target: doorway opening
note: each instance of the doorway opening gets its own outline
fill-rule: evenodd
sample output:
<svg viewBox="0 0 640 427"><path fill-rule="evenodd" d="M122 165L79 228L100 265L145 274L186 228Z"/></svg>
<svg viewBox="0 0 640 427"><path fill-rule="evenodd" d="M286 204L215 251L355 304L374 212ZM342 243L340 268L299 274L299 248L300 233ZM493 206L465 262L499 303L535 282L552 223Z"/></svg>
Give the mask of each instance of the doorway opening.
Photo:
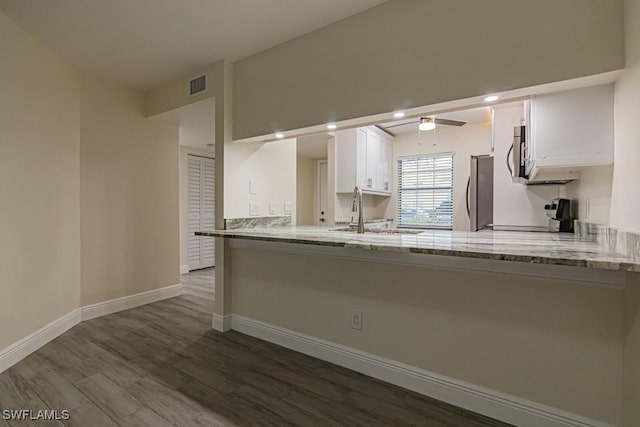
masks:
<svg viewBox="0 0 640 427"><path fill-rule="evenodd" d="M297 225L329 226L330 213L328 183L329 178L328 151L329 142L334 138L329 133L307 137L298 138L296 144L296 199L297 203L296 220Z"/></svg>
<svg viewBox="0 0 640 427"><path fill-rule="evenodd" d="M195 231L213 231L215 227L215 98L210 98L164 113L167 119L177 124L179 128L179 177L180 219L178 224L180 232L180 272L184 293L190 294L213 300L214 294L215 238L195 235Z"/></svg>

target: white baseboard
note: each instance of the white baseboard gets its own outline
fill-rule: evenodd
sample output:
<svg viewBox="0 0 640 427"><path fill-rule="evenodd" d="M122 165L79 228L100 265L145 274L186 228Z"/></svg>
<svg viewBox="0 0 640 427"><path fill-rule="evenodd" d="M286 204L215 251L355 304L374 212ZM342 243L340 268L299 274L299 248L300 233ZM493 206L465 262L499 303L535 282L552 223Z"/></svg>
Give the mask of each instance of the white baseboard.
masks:
<svg viewBox="0 0 640 427"><path fill-rule="evenodd" d="M181 284L170 286L140 293L115 299L94 304L82 307L81 312L82 321L88 320L144 305L181 295L183 293Z"/></svg>
<svg viewBox="0 0 640 427"><path fill-rule="evenodd" d="M0 374L32 353L70 329L82 321L88 320L159 301L181 295L183 291L181 284L166 287L81 307L55 320L4 349L0 350ZM229 317L221 323L228 325L224 331L231 329L231 318Z"/></svg>
<svg viewBox="0 0 640 427"><path fill-rule="evenodd" d="M169 298L182 295L182 284L162 288L78 308L67 314L55 320L8 347L0 351L0 374L29 355L82 321L88 320Z"/></svg>
<svg viewBox="0 0 640 427"><path fill-rule="evenodd" d="M189 265L187 264L184 264L180 265L180 273L181 275L188 274L189 272Z"/></svg>
<svg viewBox="0 0 640 427"><path fill-rule="evenodd" d="M232 315L228 315L222 316L214 313L212 321L212 325L213 329L220 332L224 332L228 331L232 329Z"/></svg>
<svg viewBox="0 0 640 427"><path fill-rule="evenodd" d="M531 401L506 394L381 357L355 349L238 315L214 316L214 329L219 330L216 326L222 327L230 320L232 329L300 352L431 397L496 419L522 427L613 427L612 425L590 419Z"/></svg>
<svg viewBox="0 0 640 427"><path fill-rule="evenodd" d="M6 348L0 351L0 374L8 369L35 351L81 322L81 309L75 309L69 313L53 321Z"/></svg>

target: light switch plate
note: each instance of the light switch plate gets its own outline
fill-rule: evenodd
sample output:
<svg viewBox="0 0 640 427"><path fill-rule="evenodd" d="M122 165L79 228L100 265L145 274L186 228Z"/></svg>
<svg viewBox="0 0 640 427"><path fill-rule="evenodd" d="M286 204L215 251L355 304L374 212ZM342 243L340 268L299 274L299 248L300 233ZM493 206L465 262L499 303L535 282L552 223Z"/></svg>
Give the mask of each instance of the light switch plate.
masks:
<svg viewBox="0 0 640 427"><path fill-rule="evenodd" d="M588 220L589 218L590 220L590 200L588 197L584 202L584 218Z"/></svg>
<svg viewBox="0 0 640 427"><path fill-rule="evenodd" d="M269 204L269 215L275 215L276 213L277 207L277 203L274 201L270 201Z"/></svg>
<svg viewBox="0 0 640 427"><path fill-rule="evenodd" d="M292 215L293 211L293 205L291 202L288 202L284 203L284 214L287 215Z"/></svg>
<svg viewBox="0 0 640 427"><path fill-rule="evenodd" d="M250 216L259 216L260 214L260 204L257 202L250 202L249 205Z"/></svg>
<svg viewBox="0 0 640 427"><path fill-rule="evenodd" d="M362 311L358 310L352 310L351 325L352 328L358 330L362 330L363 328L363 315Z"/></svg>
<svg viewBox="0 0 640 427"><path fill-rule="evenodd" d="M253 180L249 180L249 194L254 195L256 194L256 182Z"/></svg>

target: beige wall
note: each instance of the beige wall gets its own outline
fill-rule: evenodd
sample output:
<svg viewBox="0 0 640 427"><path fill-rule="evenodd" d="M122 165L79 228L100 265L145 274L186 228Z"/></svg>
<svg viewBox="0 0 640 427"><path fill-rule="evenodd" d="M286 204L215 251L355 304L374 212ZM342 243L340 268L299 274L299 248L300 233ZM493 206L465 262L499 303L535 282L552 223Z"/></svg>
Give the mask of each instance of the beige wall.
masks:
<svg viewBox="0 0 640 427"><path fill-rule="evenodd" d="M81 81L81 148L80 152L81 172L80 176L82 275L81 303L85 305L146 291L179 283L179 217L178 126L156 119L145 119L144 114L144 97L142 93L84 76Z"/></svg>
<svg viewBox="0 0 640 427"><path fill-rule="evenodd" d="M225 61L218 61L207 68L190 74L167 84L150 90L146 95L145 112L148 117L173 110L209 98L214 98L216 94L221 95L219 85L225 78ZM191 79L206 75L207 91L194 96L189 96L189 83Z"/></svg>
<svg viewBox="0 0 640 427"><path fill-rule="evenodd" d="M627 282L627 286L625 290L625 323L624 338L625 340L623 366L623 421L622 425L625 427L636 427L640 418L640 308L640 273L628 273Z"/></svg>
<svg viewBox="0 0 640 427"><path fill-rule="evenodd" d="M327 226L331 226L335 225L337 204L336 181L337 181L336 150L335 137L331 137L327 143L327 188L328 186L327 194L328 201L327 206Z"/></svg>
<svg viewBox="0 0 640 427"><path fill-rule="evenodd" d="M393 0L379 6L234 63L234 139L270 134L275 130L288 130L418 106L590 75L623 68L622 0L549 0L527 1L499 0L472 1L464 0Z"/></svg>
<svg viewBox="0 0 640 427"><path fill-rule="evenodd" d="M301 156L296 156L296 223L299 225L314 225L317 203L317 160Z"/></svg>
<svg viewBox="0 0 640 427"><path fill-rule="evenodd" d="M142 93L85 76L71 68L0 13L0 55L7 66L0 67L0 144L3 154L0 158L0 199L8 203L0 212L0 252L3 262L0 275L3 297L0 301L0 349L17 341L35 330L81 306L178 283L179 259L178 232L178 127L144 117L144 97Z"/></svg>
<svg viewBox="0 0 640 427"><path fill-rule="evenodd" d="M611 226L633 231L640 232L640 193L636 185L640 180L640 169L637 164L640 157L640 140L637 123L640 109L640 0L625 0L625 27L626 70L615 86L615 136L613 186L613 191L611 205Z"/></svg>
<svg viewBox="0 0 640 427"><path fill-rule="evenodd" d="M292 220L295 225L296 201L296 138L269 143L226 143L225 148L224 166L225 182L224 218L241 218L250 216L249 207L249 202L256 202L260 204L261 212L259 216L269 216L269 201L275 201L277 206L275 216L284 216L284 202L291 202L293 206ZM255 181L255 194L249 194L249 180Z"/></svg>
<svg viewBox="0 0 640 427"><path fill-rule="evenodd" d="M609 166L602 166L583 168L580 173L580 179L564 186L564 197L570 198L572 202L577 204L577 208L576 213L578 218L600 224L609 225L609 220L611 204L613 169L613 165ZM587 216L585 204L589 199L589 211Z"/></svg>
<svg viewBox="0 0 640 427"><path fill-rule="evenodd" d="M495 390L617 425L621 416L623 292L619 290L582 286L531 278L445 271L432 269L241 249L232 249L233 313L330 341ZM353 308L363 312L363 331L357 331L349 326Z"/></svg>
<svg viewBox="0 0 640 427"><path fill-rule="evenodd" d="M214 158L215 154L213 150L208 150L195 147L179 146L179 190L180 210L179 214L180 218L179 223L180 249L180 265L188 265L188 259L187 246L188 240L187 230L188 220L187 210L188 184L188 158L189 154L205 157Z"/></svg>
<svg viewBox="0 0 640 427"><path fill-rule="evenodd" d="M397 176L397 158L405 156L411 156L421 154L446 153L447 152L454 153L454 173L453 226L454 230L469 230L469 220L466 208L466 187L470 172L470 155L490 154L492 133L491 122L468 124L460 128L446 127L439 127L435 131L425 132L420 136L416 133L403 134L396 137L393 144L393 176L395 181ZM397 220L397 182L394 182L392 195L386 215Z"/></svg>
<svg viewBox="0 0 640 427"><path fill-rule="evenodd" d="M80 147L79 126L79 90L76 72L0 13L0 153L0 293L0 350L78 307L80 290L80 250L79 151Z"/></svg>

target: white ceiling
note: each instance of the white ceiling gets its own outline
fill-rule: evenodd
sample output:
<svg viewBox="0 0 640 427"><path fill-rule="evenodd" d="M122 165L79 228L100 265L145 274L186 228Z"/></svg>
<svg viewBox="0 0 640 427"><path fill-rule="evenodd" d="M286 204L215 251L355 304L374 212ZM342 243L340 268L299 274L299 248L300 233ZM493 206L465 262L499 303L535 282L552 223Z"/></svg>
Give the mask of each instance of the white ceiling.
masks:
<svg viewBox="0 0 640 427"><path fill-rule="evenodd" d="M206 149L213 150L214 146L207 146L215 143L215 101L212 97L162 114L161 117L173 123L179 125L179 141L180 145L195 147Z"/></svg>
<svg viewBox="0 0 640 427"><path fill-rule="evenodd" d="M297 140L297 155L303 157L314 159L327 159L328 151L328 146L327 141L333 136L326 134L322 134L299 138Z"/></svg>
<svg viewBox="0 0 640 427"><path fill-rule="evenodd" d="M320 28L380 4L386 0L90 0L0 0L0 10L75 67L97 76L133 87L148 89L194 72L224 58L235 61L259 52L306 33Z"/></svg>
<svg viewBox="0 0 640 427"><path fill-rule="evenodd" d="M469 124L474 123L485 123L491 121L491 114L489 106L457 111L433 115L428 115L428 117L433 117L461 121L465 122ZM410 119L398 119L394 121L378 125L394 135L418 132L418 118L412 118ZM441 125L443 127L448 128L452 128L452 126Z"/></svg>

